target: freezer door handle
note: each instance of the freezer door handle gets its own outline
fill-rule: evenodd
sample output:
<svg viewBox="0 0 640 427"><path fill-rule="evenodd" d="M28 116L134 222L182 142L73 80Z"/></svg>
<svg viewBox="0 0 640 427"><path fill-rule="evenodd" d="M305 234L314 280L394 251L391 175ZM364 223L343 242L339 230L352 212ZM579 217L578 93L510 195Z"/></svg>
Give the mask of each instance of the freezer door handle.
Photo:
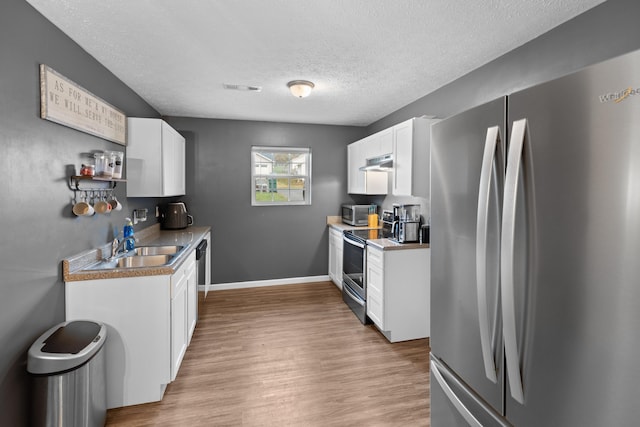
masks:
<svg viewBox="0 0 640 427"><path fill-rule="evenodd" d="M492 177L503 172L494 170L494 163L499 169L503 164L502 157L502 151L496 152L500 147L500 133L498 125L487 129L480 179L477 213L476 242L476 278L478 311L481 347L486 377L493 383L497 383L497 375L490 335L491 335L490 324L487 305L487 233Z"/></svg>
<svg viewBox="0 0 640 427"><path fill-rule="evenodd" d="M430 359L430 368L434 377L447 397L457 410L470 426L475 427L483 427L483 425L477 420L469 409L468 409L451 388L439 370L438 364L434 359Z"/></svg>
<svg viewBox="0 0 640 427"><path fill-rule="evenodd" d="M516 208L518 184L524 143L526 138L527 120L523 119L513 122L508 155L504 195L502 231L501 236L501 289L503 320L503 335L505 343L505 354L509 385L512 397L519 403L524 404L523 385L520 366L520 358L517 345L515 302L514 275L515 231Z"/></svg>

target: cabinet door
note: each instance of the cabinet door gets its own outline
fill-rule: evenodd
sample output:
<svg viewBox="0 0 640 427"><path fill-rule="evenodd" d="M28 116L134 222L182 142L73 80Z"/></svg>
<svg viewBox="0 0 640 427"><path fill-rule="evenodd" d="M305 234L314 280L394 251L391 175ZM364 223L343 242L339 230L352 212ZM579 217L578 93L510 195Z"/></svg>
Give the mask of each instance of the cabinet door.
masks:
<svg viewBox="0 0 640 427"><path fill-rule="evenodd" d="M166 123L162 121L162 176L163 196L185 195L185 142L183 137Z"/></svg>
<svg viewBox="0 0 640 427"><path fill-rule="evenodd" d="M393 195L404 195L408 196L412 195L412 180L413 124L413 120L409 120L393 127L393 152L394 156L393 179Z"/></svg>
<svg viewBox="0 0 640 427"><path fill-rule="evenodd" d="M197 314L198 306L198 287L195 260L190 260L186 270L187 290L187 307L188 343L190 343L196 326L198 313Z"/></svg>
<svg viewBox="0 0 640 427"><path fill-rule="evenodd" d="M187 277L184 269L180 269L172 278L172 282L177 281L173 286L174 292L171 302L171 381L175 380L177 374L187 348L188 341L187 322Z"/></svg>
<svg viewBox="0 0 640 427"><path fill-rule="evenodd" d="M334 230L330 229L329 233L328 258L329 265L328 266L328 273L332 281L335 283L336 279L336 267L337 269L336 260L336 248Z"/></svg>
<svg viewBox="0 0 640 427"><path fill-rule="evenodd" d="M384 317L384 313L383 276L383 270L373 265L368 265L367 270L367 313L370 318L381 330L385 330Z"/></svg>
<svg viewBox="0 0 640 427"><path fill-rule="evenodd" d="M186 146L185 139L180 134L176 132L176 141L174 149L175 150L174 173L176 195L186 195L186 177L185 179L186 171Z"/></svg>
<svg viewBox="0 0 640 427"><path fill-rule="evenodd" d="M341 289L342 285L342 233L334 229L330 229L329 240L329 275L333 282Z"/></svg>
<svg viewBox="0 0 640 427"><path fill-rule="evenodd" d="M389 154L393 152L393 129L387 129L378 133L377 143L378 147L377 148L378 156Z"/></svg>
<svg viewBox="0 0 640 427"><path fill-rule="evenodd" d="M208 294L209 286L211 283L211 253L212 249L211 238L211 233L207 233L205 240L207 240L207 250L205 264L205 266L204 293L205 291L204 297L206 298Z"/></svg>
<svg viewBox="0 0 640 427"><path fill-rule="evenodd" d="M375 157L380 154L375 151L380 149L377 141L378 133L371 136L355 142L348 146L348 194L359 194L380 195L387 194L388 172L372 171L366 172L359 169L366 165L367 158Z"/></svg>
<svg viewBox="0 0 640 427"><path fill-rule="evenodd" d="M340 233L337 238L335 251L336 265L336 278L335 282L339 289L342 289L342 281L343 259L343 245L342 234Z"/></svg>
<svg viewBox="0 0 640 427"><path fill-rule="evenodd" d="M145 118L127 118L128 141L125 153L125 164L127 183L127 197L153 197L162 195L162 183L161 174L163 158L162 153L162 136L161 121L157 119Z"/></svg>
<svg viewBox="0 0 640 427"><path fill-rule="evenodd" d="M367 313L370 318L381 330L385 330L384 301L384 274L383 251L367 247L367 272L366 276L367 284Z"/></svg>
<svg viewBox="0 0 640 427"><path fill-rule="evenodd" d="M348 192L351 194L365 194L366 190L365 184L365 172L360 170L359 168L365 165L364 150L363 140L360 140L353 143L348 146Z"/></svg>
<svg viewBox="0 0 640 427"><path fill-rule="evenodd" d="M108 337L103 349L105 357L105 368L108 379L106 386L107 408L113 408L162 400L163 386L171 382L170 355L170 300L167 290L169 284L169 276L142 276L113 279L101 279L69 282L65 283L65 317L67 321L85 319L103 322L108 325Z"/></svg>

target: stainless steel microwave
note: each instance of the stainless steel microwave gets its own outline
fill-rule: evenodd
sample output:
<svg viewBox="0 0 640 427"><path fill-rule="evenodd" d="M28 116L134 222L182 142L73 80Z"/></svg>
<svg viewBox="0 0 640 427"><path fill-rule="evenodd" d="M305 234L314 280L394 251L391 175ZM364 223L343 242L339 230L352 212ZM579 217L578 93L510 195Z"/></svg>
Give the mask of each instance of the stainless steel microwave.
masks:
<svg viewBox="0 0 640 427"><path fill-rule="evenodd" d="M371 205L342 205L342 222L354 226L368 226L368 216Z"/></svg>

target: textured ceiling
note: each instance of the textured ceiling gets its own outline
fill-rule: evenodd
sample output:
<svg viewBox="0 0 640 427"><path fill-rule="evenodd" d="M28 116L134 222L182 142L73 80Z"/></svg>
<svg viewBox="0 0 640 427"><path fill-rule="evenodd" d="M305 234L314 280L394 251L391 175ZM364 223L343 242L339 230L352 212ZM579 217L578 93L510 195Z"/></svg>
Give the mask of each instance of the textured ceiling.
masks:
<svg viewBox="0 0 640 427"><path fill-rule="evenodd" d="M364 126L377 120L511 50L598 4L604 0L210 0L26 0L163 115ZM296 79L312 80L316 86L309 98L296 99L288 92L287 82ZM261 86L262 92L226 91L224 84Z"/></svg>

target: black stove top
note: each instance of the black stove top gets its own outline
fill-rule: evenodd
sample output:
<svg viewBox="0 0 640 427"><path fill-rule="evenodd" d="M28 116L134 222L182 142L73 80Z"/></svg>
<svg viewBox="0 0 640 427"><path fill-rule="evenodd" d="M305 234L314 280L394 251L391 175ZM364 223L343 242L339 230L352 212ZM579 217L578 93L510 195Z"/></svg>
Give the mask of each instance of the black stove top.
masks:
<svg viewBox="0 0 640 427"><path fill-rule="evenodd" d="M393 237L391 231L383 228L382 228L378 229L355 229L347 230L344 232L352 235L360 240L366 241L367 240L389 238Z"/></svg>

